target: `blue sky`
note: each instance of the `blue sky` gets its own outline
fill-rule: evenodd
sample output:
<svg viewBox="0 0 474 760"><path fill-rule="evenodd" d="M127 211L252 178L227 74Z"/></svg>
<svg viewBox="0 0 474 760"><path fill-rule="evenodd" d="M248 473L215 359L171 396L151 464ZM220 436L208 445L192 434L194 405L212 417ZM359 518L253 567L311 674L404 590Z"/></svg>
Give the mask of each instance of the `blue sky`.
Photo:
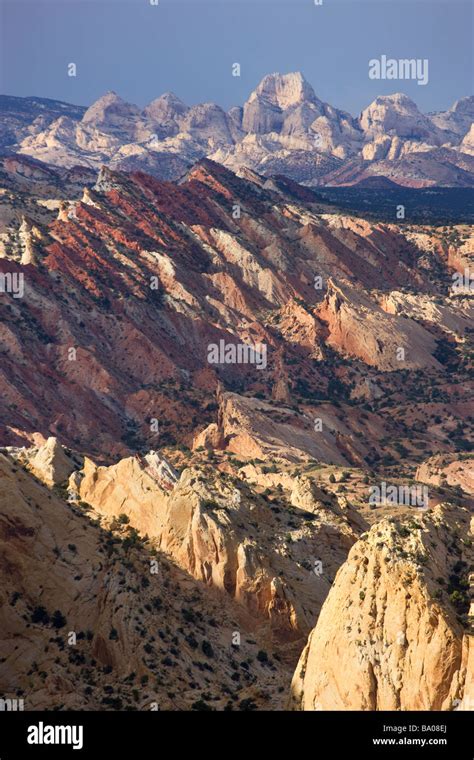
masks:
<svg viewBox="0 0 474 760"><path fill-rule="evenodd" d="M378 95L401 91L412 97L423 111L446 109L461 96L473 94L473 5L469 2L454 0L323 0L322 6L314 6L314 0L159 0L159 6L150 6L150 0L1 0L1 50L0 91L5 94L45 96L87 106L109 89L141 107L165 91L173 91L187 103L215 101L226 108L241 103L266 73L301 70L320 98L355 115ZM368 61L384 54L394 58L429 58L429 84L421 87L417 82L369 80ZM67 63L76 62L77 77L67 77ZM240 62L241 77L232 77L231 65Z"/></svg>

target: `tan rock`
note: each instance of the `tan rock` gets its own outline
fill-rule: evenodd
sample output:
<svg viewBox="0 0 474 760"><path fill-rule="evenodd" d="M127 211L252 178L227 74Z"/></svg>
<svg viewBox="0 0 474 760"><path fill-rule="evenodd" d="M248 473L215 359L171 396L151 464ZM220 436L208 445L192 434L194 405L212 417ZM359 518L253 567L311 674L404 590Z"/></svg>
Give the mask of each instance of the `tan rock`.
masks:
<svg viewBox="0 0 474 760"><path fill-rule="evenodd" d="M456 607L439 578L462 577L473 558L473 551L459 536L465 536L469 530L469 514L465 509L444 504L416 520L405 520L403 529L397 530L396 523L387 520L377 524L353 546L346 561L339 571L295 672L292 687L291 704L296 710L451 710L474 695L467 692L472 688L472 674L468 670L470 643L468 631L459 618L467 604L458 602Z"/></svg>
<svg viewBox="0 0 474 760"><path fill-rule="evenodd" d="M0 590L0 692L3 698L14 698L21 692L25 710L88 710L148 709L189 710L205 691L214 695L209 707L223 709L234 692L238 700L251 699L258 708L267 706L269 697L273 706L283 707L281 686L290 680L290 666L282 660L277 671L262 667L256 656L260 650L273 652L265 626L257 628L231 596L209 591L148 545L140 543L128 548L123 542L124 534L106 532L77 506L71 507L17 466L12 458L0 454L0 570L3 578ZM235 681L239 653L231 647L236 632L242 636L242 648L250 662L248 671ZM158 567L157 575L150 572L152 560ZM211 672L217 688L208 681ZM180 638L177 648L173 643L174 636ZM112 702L104 702L104 696L111 695ZM71 632L76 634L75 644L71 643Z"/></svg>
<svg viewBox="0 0 474 760"><path fill-rule="evenodd" d="M465 493L470 495L474 495L474 457L469 457L462 460L454 455L436 455L423 462L417 469L415 477L421 482L434 485L439 486L445 483L451 486L460 486Z"/></svg>
<svg viewBox="0 0 474 760"><path fill-rule="evenodd" d="M310 616L318 611L327 591L329 581L362 527L338 510L321 510L316 522L307 519L308 513L317 510L313 503L307 508L301 503L301 515L292 517L290 527L271 509L269 504L242 482L236 482L215 470L184 469L178 481L165 486L146 466L146 459L127 458L110 467L98 467L87 458L78 488L80 499L111 521L123 514L127 516L131 526L154 541L157 547L171 556L178 565L207 586L223 591L243 606L255 618L270 621L273 633L282 640L297 640L308 631ZM324 576L318 579L311 571L311 557L324 561Z"/></svg>
<svg viewBox="0 0 474 760"><path fill-rule="evenodd" d="M347 284L340 285L330 279L326 296L318 312L321 319L326 322L329 330L328 344L349 355L357 357L367 364L385 371L393 371L399 369L439 368L439 364L433 355L436 349L435 338L424 328L413 320L388 314L366 297Z"/></svg>
<svg viewBox="0 0 474 760"><path fill-rule="evenodd" d="M212 450L223 448L224 445L221 433L217 424L216 423L212 423L195 436L193 442L193 450L197 449L201 447Z"/></svg>
<svg viewBox="0 0 474 760"><path fill-rule="evenodd" d="M67 456L58 440L54 437L49 437L43 445L28 457L28 467L34 475L44 482L48 487L65 483L75 468L74 462Z"/></svg>

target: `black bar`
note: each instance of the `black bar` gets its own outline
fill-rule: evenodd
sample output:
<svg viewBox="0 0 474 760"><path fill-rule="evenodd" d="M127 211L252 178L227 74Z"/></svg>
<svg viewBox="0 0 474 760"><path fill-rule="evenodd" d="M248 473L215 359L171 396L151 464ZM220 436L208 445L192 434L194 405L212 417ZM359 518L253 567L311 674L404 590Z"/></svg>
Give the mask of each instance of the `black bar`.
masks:
<svg viewBox="0 0 474 760"><path fill-rule="evenodd" d="M473 726L472 712L273 712L61 712L42 712L0 712L0 760L19 760L25 757L79 758L98 757L100 752L106 752L105 757L139 759L149 754L151 758L177 753L180 757L187 749L194 754L221 757L241 750L245 759L251 749L253 756L260 745L267 759L274 751L280 755L285 744L292 749L290 757L335 758L346 752L353 756L433 758L448 757L453 760L473 760L472 730ZM71 733L63 736L80 745L80 733L72 734L72 727L82 727L82 747L74 750L72 744L30 744L27 737L49 739L51 732L49 726L68 726ZM43 734L37 734L34 728L43 723ZM60 741L61 735L52 735Z"/></svg>

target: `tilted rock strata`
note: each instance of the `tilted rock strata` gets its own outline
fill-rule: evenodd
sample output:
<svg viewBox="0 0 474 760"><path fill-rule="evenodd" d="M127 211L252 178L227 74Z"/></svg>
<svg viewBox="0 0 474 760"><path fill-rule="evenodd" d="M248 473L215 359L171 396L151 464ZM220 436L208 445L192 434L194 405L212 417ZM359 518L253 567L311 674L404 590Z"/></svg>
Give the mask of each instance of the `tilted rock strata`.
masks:
<svg viewBox="0 0 474 760"><path fill-rule="evenodd" d="M415 478L419 481L436 486L445 485L454 486L458 486L468 495L474 495L474 463L472 455L465 458L459 458L454 455L436 455L423 462L417 469Z"/></svg>
<svg viewBox="0 0 474 760"><path fill-rule="evenodd" d="M229 595L256 617L269 620L277 637L290 640L299 638L308 631L311 616L316 614L327 592L329 580L355 540L364 523L342 510L325 494L326 505L319 504L316 492L308 490L304 500L291 499L300 510L289 509L288 524L277 514L284 511L253 492L246 483L230 479L221 473L186 468L172 490L166 490L149 475L137 458L129 458L109 467L97 467L87 459L78 481L78 498L109 519L120 519L123 514L140 533L156 540L156 545L196 579ZM311 571L312 556L323 561L325 574L320 579Z"/></svg>
<svg viewBox="0 0 474 760"><path fill-rule="evenodd" d="M94 186L59 211L60 219L41 227L41 236L33 235L34 224L8 233L7 255L0 259L2 274L18 271L25 276L25 298L5 297L0 300L3 357L0 371L3 393L0 417L5 434L2 443L15 446L32 443L35 431L58 438L71 448L112 461L139 447L153 448L173 439L192 447L195 435L217 421L215 393L219 383L238 396L258 394L293 407L299 395L315 408L314 399L330 400L330 384L344 379L330 351L355 361L359 384L371 368L391 372L408 365L444 374L434 355L441 327L455 344L467 338L468 309L456 299L438 296L441 285L431 278L433 270L448 278L447 255L455 255L440 246L430 253L430 268L424 264L431 243L423 229L404 233L393 225L374 224L349 216L321 215L305 189L289 184L264 189L258 176L239 177L207 160L195 166L178 186L141 174L126 175L103 168ZM260 457L289 453L293 459L309 456L327 461L361 463L380 435L335 421L337 409L302 410L300 416L277 410L272 423L268 406L243 399L237 403L249 421L250 441L235 435L227 414L227 444L240 453L247 444ZM251 364L210 364L208 346L227 343L267 346L267 366L263 370ZM24 238L31 235L35 258L22 264ZM318 437L310 430L316 416L328 421ZM415 282L420 299L400 292ZM240 219L233 219L232 208L237 200L242 210ZM397 348L405 349L405 360L397 360Z"/></svg>
<svg viewBox="0 0 474 760"><path fill-rule="evenodd" d="M4 699L22 697L25 710L151 710L202 709L203 694L209 709L239 708L239 703L250 699L255 707L266 707L269 697L274 706L282 706L282 686L290 677L289 667L282 658L275 673L268 634L252 625L240 606L229 598L207 590L146 543L136 542L132 546L129 532L106 532L78 505L66 503L19 468L11 458L0 453L0 566L3 581L0 591L0 690ZM269 648L268 665L263 667L256 656ZM241 636L241 646L234 646L236 632Z"/></svg>

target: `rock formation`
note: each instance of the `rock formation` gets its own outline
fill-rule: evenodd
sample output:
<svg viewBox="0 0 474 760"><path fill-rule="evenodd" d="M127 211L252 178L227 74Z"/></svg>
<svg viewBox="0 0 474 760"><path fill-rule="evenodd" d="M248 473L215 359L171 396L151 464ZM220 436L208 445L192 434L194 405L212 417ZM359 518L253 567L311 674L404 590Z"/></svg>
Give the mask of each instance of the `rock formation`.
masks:
<svg viewBox="0 0 474 760"><path fill-rule="evenodd" d="M123 526L113 532L103 529L87 515L87 505L68 505L26 473L18 470L9 456L0 455L0 563L3 581L0 593L0 691L5 699L22 696L25 710L124 710L245 709L262 707L270 701L275 707L283 706L285 681L290 677L291 665L280 660L277 674L266 631L256 631L230 597L213 595L154 549ZM264 651L265 664L257 656Z"/></svg>
<svg viewBox="0 0 474 760"><path fill-rule="evenodd" d="M135 458L124 459L111 467L97 467L86 459L83 471L79 473L77 498L91 506L96 512L112 521L125 519L143 536L147 536L182 568L207 586L221 590L243 606L252 615L269 621L277 638L290 641L301 637L309 628L311 616L318 611L326 589L327 579L334 571L338 557L344 556L364 524L354 516L339 508L336 500L320 490L308 487L304 498L291 494L291 518L287 524L277 516L280 511L241 481L225 474L194 468L185 469L178 480L164 482L156 478L147 465L147 458ZM308 568L308 559L316 551L325 565L325 575L319 581ZM288 525L295 530L294 537L288 538Z"/></svg>
<svg viewBox="0 0 474 760"><path fill-rule="evenodd" d="M244 165L267 175L284 174L305 184L352 184L367 176L386 175L401 184L418 187L439 184L450 186L472 186L473 169L468 135L474 116L473 97L461 98L446 112L422 114L414 102L402 93L377 97L357 118L320 100L299 71L285 74L276 73L265 76L242 106L235 106L226 113L217 104L205 103L189 107L172 93L166 93L155 99L142 110L126 102L114 92L106 93L86 109L55 101L2 96L0 104L4 117L4 134L0 138L7 149L59 166L72 168L78 165L97 168L103 163L126 170L144 170L166 179L177 179L199 158L208 156L236 171ZM456 170L458 161L464 162L465 171Z"/></svg>
<svg viewBox="0 0 474 760"><path fill-rule="evenodd" d="M472 705L472 638L469 634L468 570L473 560L471 543L468 539L470 515L467 511L447 504L437 507L432 513L402 521L396 519L379 522L355 544L338 573L296 670L292 685L292 705L295 710L453 710L463 703Z"/></svg>
<svg viewBox="0 0 474 760"><path fill-rule="evenodd" d="M366 115L367 127L318 100L302 77L272 75L258 88L248 107L225 113L212 103L188 107L168 93L141 112L110 93L85 112L52 104L33 129L18 107L9 123L16 138L34 149L36 140L66 164L54 168L23 154L0 157L0 342L0 563L4 580L0 593L0 694L25 696L26 709L279 709L285 706L294 672L292 705L306 709L466 709L472 702L472 647L468 629L472 551L468 517L473 504L470 268L473 234L466 224L437 226L363 217L285 176L266 176L243 164L236 173L205 157L189 168L184 156L249 149L256 160L294 163L313 180L325 164L345 182L379 165L408 166L422 147L427 176L433 150L468 183L468 154L458 150L469 102L434 122L403 99L386 98ZM427 487L428 497L424 509L370 498L384 483L400 489ZM364 176L360 192L397 193L388 179ZM150 161L181 177L174 183L135 169ZM396 116L404 123L403 136L384 134ZM427 146L442 130L452 142ZM94 170L71 165L83 155ZM133 172L113 169L113 161L124 162Z"/></svg>

